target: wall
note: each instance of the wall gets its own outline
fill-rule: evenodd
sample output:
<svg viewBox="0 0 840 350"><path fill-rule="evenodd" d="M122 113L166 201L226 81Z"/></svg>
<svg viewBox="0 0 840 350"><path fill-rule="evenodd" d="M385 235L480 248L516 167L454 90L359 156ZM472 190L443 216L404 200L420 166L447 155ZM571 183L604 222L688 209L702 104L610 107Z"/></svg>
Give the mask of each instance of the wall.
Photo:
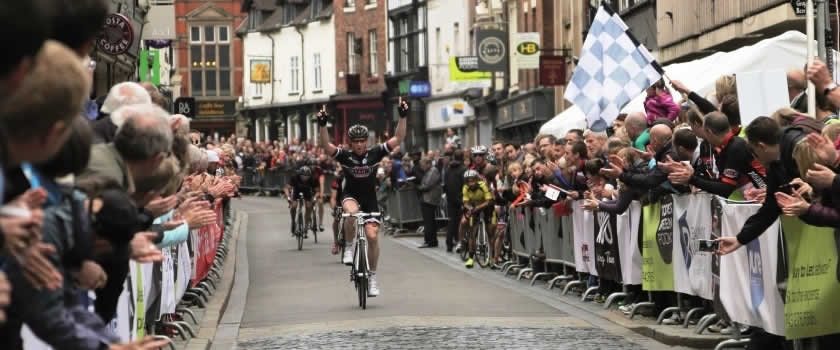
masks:
<svg viewBox="0 0 840 350"><path fill-rule="evenodd" d="M246 87L243 92L245 107L261 106L272 103L272 84L254 84L250 82L250 61L253 59L271 60L272 56L271 52L272 48L272 43L270 38L271 34L266 34L258 32L246 33L243 40L244 52L244 71L242 84ZM272 63L271 79L274 81L279 81L279 77L276 64Z"/></svg>
<svg viewBox="0 0 840 350"><path fill-rule="evenodd" d="M446 0L431 0L428 4L428 27L429 65L432 94L437 95L455 91L456 87L449 81L449 61L450 57L469 55L469 33L471 24L468 18L469 13L466 2ZM456 22L458 26L458 32L456 37L455 28Z"/></svg>
<svg viewBox="0 0 840 350"><path fill-rule="evenodd" d="M347 94L345 75L347 71L347 44L346 37L348 32L354 32L357 38L361 37L363 42L362 59L359 72L361 76L361 94L367 94L381 93L385 88L384 73L386 71L387 35L386 24L387 0L377 0L376 6L366 6L364 0L355 0L356 8L348 9L344 7L345 0L335 0L335 76L334 74L338 94ZM378 54L377 67L378 73L376 77L366 77L369 65L368 44L368 31L373 29L377 30L377 50Z"/></svg>
<svg viewBox="0 0 840 350"><path fill-rule="evenodd" d="M557 19L554 24L555 32L555 40L554 44L555 48L567 48L571 50L567 53L573 56L580 57L581 48L584 40L583 33L584 28L587 24L586 19L587 4L581 1L560 1L554 8L555 18ZM560 112L573 105L563 98L565 91L565 86L555 86L555 111ZM567 72L566 76L567 80L571 78L572 73L575 67L570 58L567 62Z"/></svg>

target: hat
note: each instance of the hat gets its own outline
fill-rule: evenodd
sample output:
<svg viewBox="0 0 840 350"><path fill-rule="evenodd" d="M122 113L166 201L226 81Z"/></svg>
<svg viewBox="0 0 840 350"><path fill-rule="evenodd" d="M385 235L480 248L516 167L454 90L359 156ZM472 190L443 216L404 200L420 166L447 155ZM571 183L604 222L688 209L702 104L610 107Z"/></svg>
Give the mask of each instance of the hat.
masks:
<svg viewBox="0 0 840 350"><path fill-rule="evenodd" d="M209 162L211 163L220 161L218 153L213 150L206 150L208 161Z"/></svg>

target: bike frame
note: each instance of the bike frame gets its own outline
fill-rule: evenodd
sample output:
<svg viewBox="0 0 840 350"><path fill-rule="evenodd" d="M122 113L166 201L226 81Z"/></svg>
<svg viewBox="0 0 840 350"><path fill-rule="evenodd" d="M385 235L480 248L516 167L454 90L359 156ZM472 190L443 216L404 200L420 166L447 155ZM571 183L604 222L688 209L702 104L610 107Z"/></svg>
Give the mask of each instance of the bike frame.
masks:
<svg viewBox="0 0 840 350"><path fill-rule="evenodd" d="M354 261L351 272L351 281L354 281L358 277L370 278L370 270L368 248L365 227L365 219L375 217L379 217L381 213L368 213L358 212L354 214L342 213L342 220L346 217L355 217L356 221L355 225L356 229L356 241L354 244ZM359 249L363 249L365 260L365 271L359 271Z"/></svg>

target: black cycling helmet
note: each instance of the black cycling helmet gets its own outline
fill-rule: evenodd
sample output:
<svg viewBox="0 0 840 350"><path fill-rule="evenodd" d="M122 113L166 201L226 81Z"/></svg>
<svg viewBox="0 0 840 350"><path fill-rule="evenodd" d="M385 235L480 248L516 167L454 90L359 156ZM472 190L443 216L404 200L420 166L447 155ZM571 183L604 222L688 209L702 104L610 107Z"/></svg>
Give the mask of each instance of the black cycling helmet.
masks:
<svg viewBox="0 0 840 350"><path fill-rule="evenodd" d="M348 131L348 135L351 140L363 139L367 139L369 134L368 128L367 127L363 125L357 124L358 125L353 125Z"/></svg>
<svg viewBox="0 0 840 350"><path fill-rule="evenodd" d="M310 176L312 175L312 171L310 167L305 165L297 169L297 174L301 176Z"/></svg>

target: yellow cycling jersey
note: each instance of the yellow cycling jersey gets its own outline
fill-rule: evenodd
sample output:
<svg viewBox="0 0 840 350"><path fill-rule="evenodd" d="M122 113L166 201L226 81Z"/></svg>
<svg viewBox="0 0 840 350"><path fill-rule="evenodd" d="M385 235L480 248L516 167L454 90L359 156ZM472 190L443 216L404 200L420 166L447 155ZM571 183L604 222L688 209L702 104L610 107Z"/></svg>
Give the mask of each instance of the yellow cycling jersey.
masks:
<svg viewBox="0 0 840 350"><path fill-rule="evenodd" d="M471 190L467 184L464 184L462 190L463 198L463 202L473 206L477 206L489 201L492 199L492 194L487 185L484 181L479 181L478 183L479 187L475 190Z"/></svg>

